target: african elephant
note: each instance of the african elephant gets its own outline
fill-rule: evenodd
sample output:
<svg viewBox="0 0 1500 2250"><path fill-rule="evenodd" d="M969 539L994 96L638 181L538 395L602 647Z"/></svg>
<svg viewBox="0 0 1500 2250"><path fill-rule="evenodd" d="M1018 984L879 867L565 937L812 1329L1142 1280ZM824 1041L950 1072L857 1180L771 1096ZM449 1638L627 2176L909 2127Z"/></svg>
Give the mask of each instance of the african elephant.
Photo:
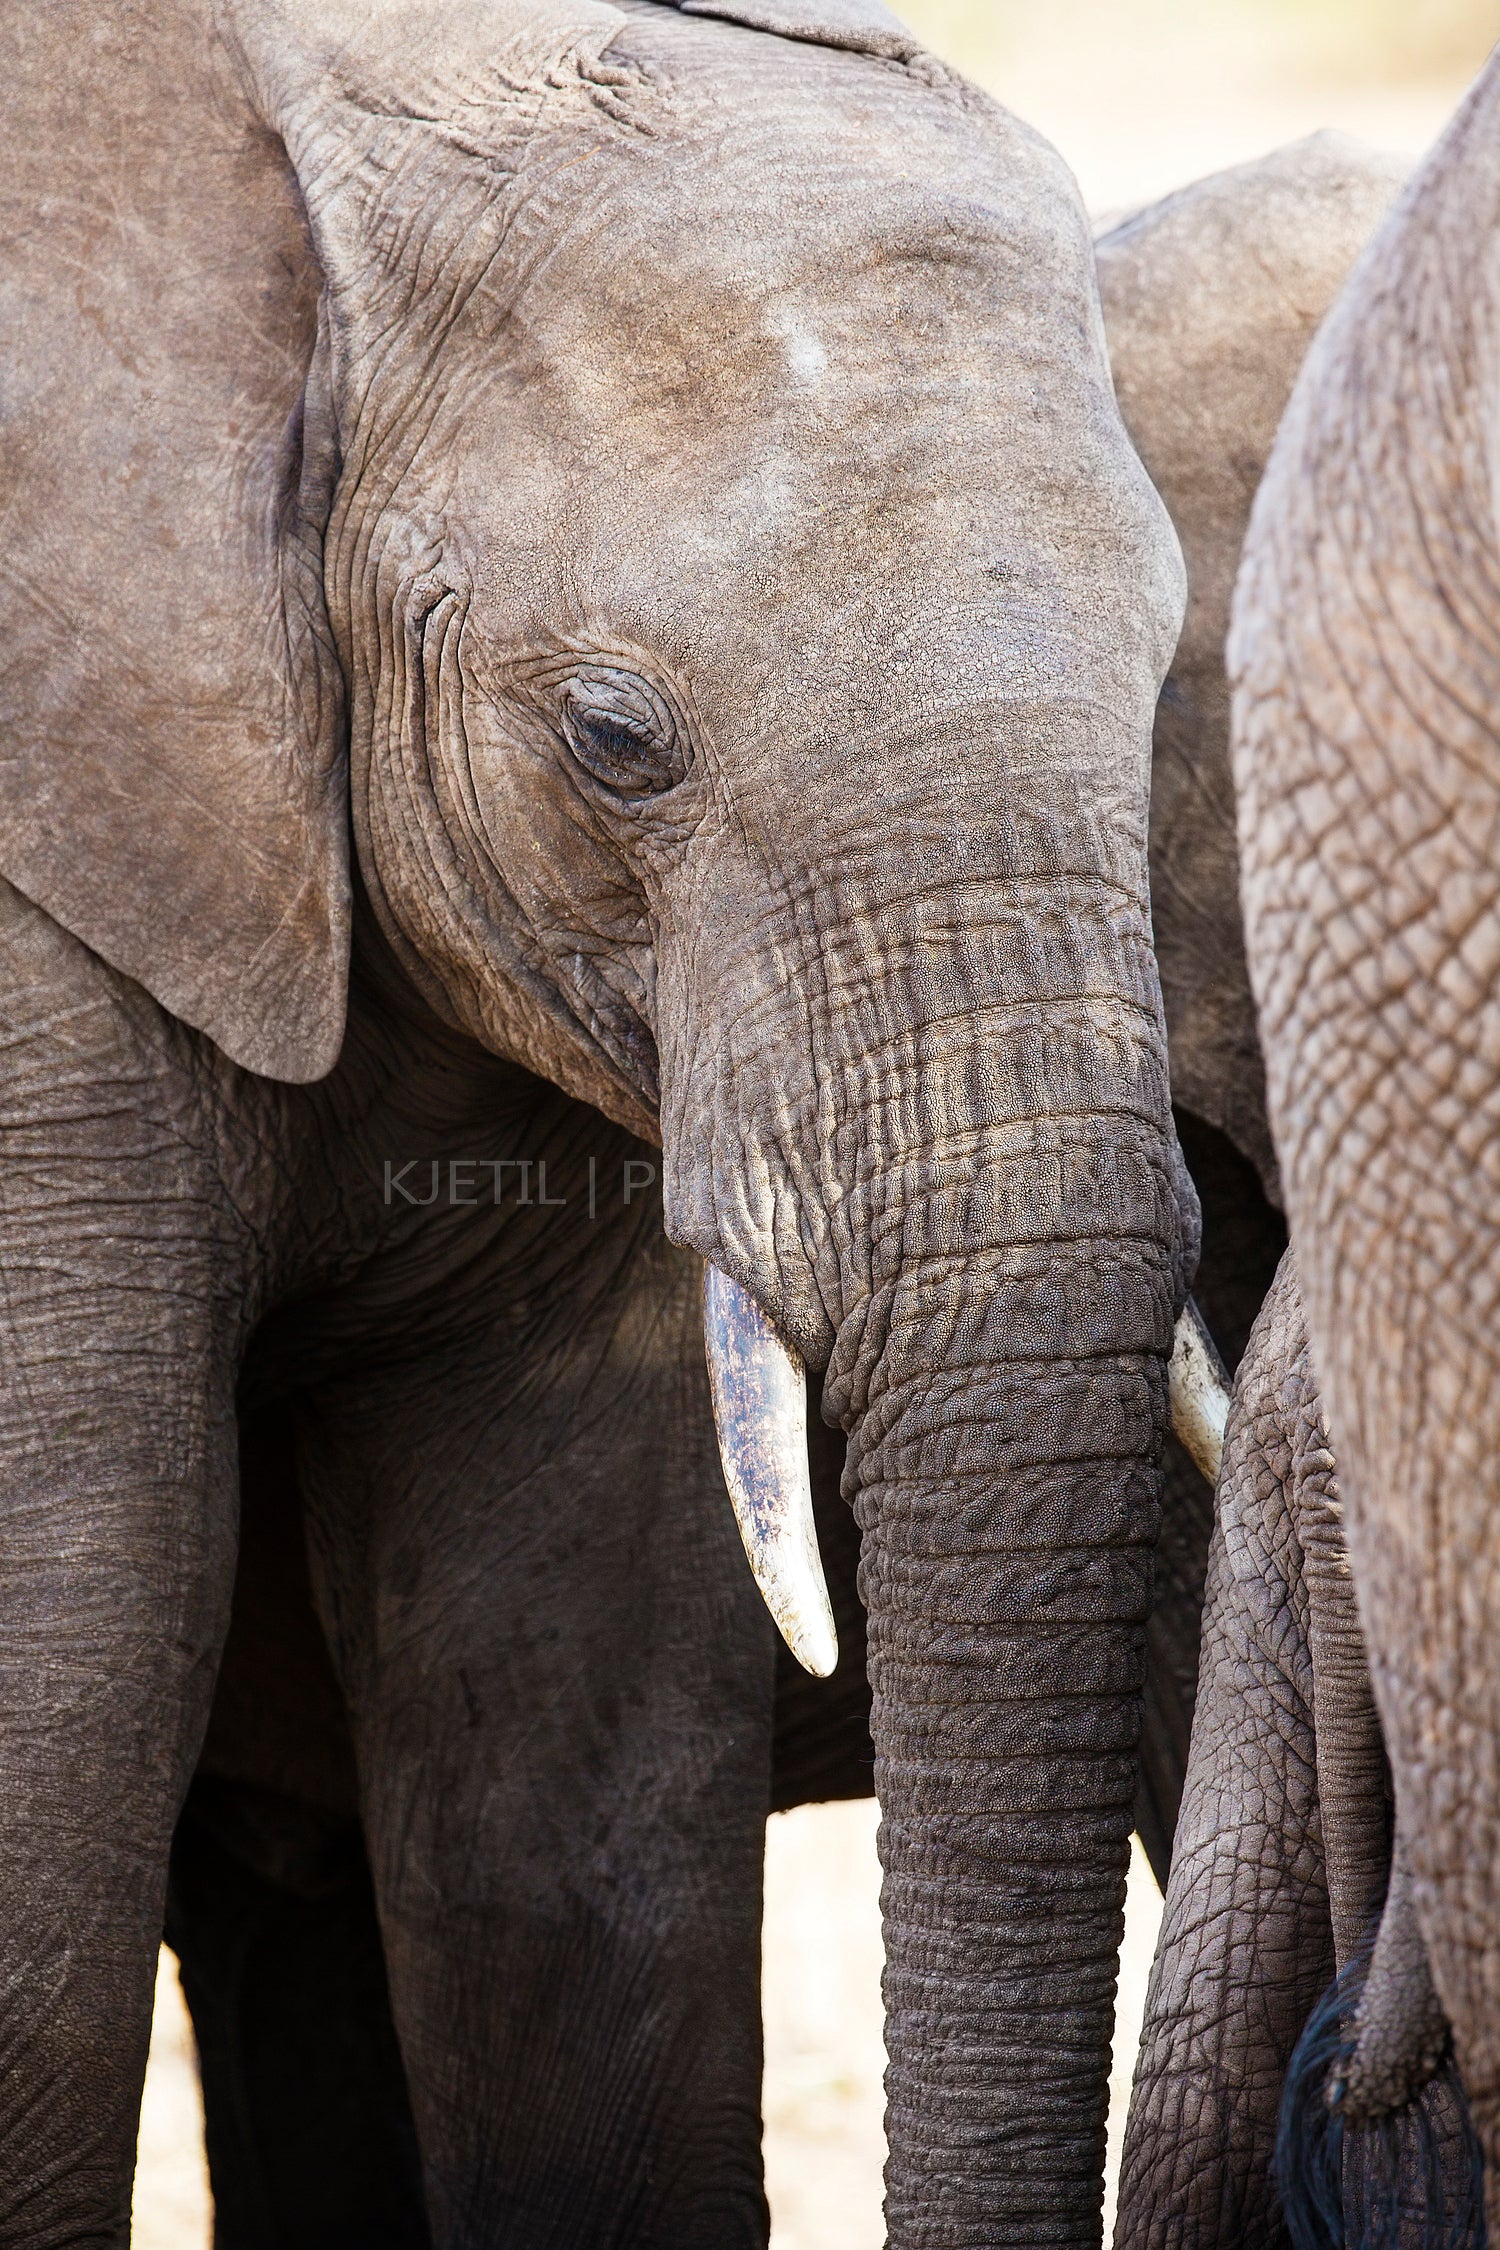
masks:
<svg viewBox="0 0 1500 2250"><path fill-rule="evenodd" d="M306 1583L297 1470L282 1385L258 1383L253 1410L242 1400L240 1556L234 1606L204 1747L175 1841L168 1916L198 2034L219 2229L231 2246L294 2239L410 2242L424 2236L418 2171L360 1836L352 1745ZM1149 859L1177 1122L1205 1217L1195 1293L1225 1361L1237 1362L1286 1241L1275 1190L1239 917L1221 638L1250 490L1243 451L1226 458L1224 430L1266 449L1302 337L1266 322L1234 261L1219 263L1226 218L1241 254L1278 193L1276 232L1332 227L1331 258L1388 180L1387 162L1322 138L1115 229L1096 246L1107 337L1126 426L1172 508L1192 569L1188 619L1156 711ZM870 1793L873 1783L856 1532L837 1491L845 1447L813 1417L813 1494L843 1656L832 1681L810 1679L778 1644L770 1804ZM1180 1440L1168 1435L1134 1821L1164 1888L1189 1748L1213 1496ZM1215 300L1211 342L1221 386L1231 368L1241 387L1204 419L1202 366L1183 384L1184 337L1202 338L1196 309L1229 281L1231 301ZM1302 275L1298 319L1312 318L1322 274ZM687 1333L681 1382L690 1386L701 1345ZM1242 309L1248 332L1224 338Z"/></svg>
<svg viewBox="0 0 1500 2250"><path fill-rule="evenodd" d="M1248 950L1267 1059L1269 1100L1316 1362L1341 1467L1350 1554L1410 1855L1417 1913L1486 2155L1488 2225L1500 2219L1500 1552L1494 1527L1500 1408L1493 1315L1500 1251L1494 1171L1497 1070L1492 999L1500 916L1496 734L1500 724L1500 559L1494 519L1495 261L1500 235L1500 60L1494 58L1354 273L1306 363L1258 499L1236 599L1231 654Z"/></svg>
<svg viewBox="0 0 1500 2250"><path fill-rule="evenodd" d="M418 2169L360 1836L352 1745L306 1585L295 1461L284 1401L241 1416L241 1537L235 1603L198 1775L175 1839L167 1929L181 1957L200 2048L219 2233L225 2242L417 2242L426 2236ZM1182 417L1182 314L1218 277L1210 259L1186 274L1161 253L1172 232L1156 213L1117 229L1098 245L1100 282L1116 385L1131 435L1170 501L1193 568L1189 617L1156 713L1150 846L1156 933L1177 1095L1176 1112L1205 1216L1196 1292L1229 1364L1238 1359L1285 1236L1251 1161L1273 1178L1238 916L1220 622L1245 522L1244 462L1224 471L1216 423ZM868 1792L872 1784L861 1609L852 1583L858 1548L836 1489L844 1446L813 1423L813 1493L844 1658L833 1682L812 1682L778 1645L771 1805ZM1179 1440L1169 1436L1156 1604L1151 1615L1136 1822L1164 1887L1187 1757L1210 1518L1209 1491ZM1224 183L1205 183L1169 208L1198 216L1232 184L1231 222L1242 223L1247 196L1262 224L1268 183L1326 226L1328 203L1378 194L1389 166L1324 137ZM1262 423L1278 373L1238 361Z"/></svg>
<svg viewBox="0 0 1500 2250"><path fill-rule="evenodd" d="M1323 133L1257 162L1202 180L1116 225L1097 242L1100 287L1116 391L1133 442L1169 509L1187 560L1189 606L1155 720L1149 849L1153 913L1177 1128L1202 1207L1202 1246L1194 1293L1229 1369L1237 1365L1286 1243L1243 940L1224 651L1230 599L1254 491L1302 358L1320 319L1405 173L1397 159ZM1164 1890L1187 1759L1213 1498L1180 1444L1168 1439L1136 1823Z"/></svg>
<svg viewBox="0 0 1500 2250"><path fill-rule="evenodd" d="M420 2241L424 2234L418 2171L360 1833L352 1746L306 1582L297 1471L283 1388L242 1384L241 1539L235 1599L206 1738L174 1845L168 1916L198 2034L219 2230L228 2243ZM1187 624L1159 701L1154 734L1150 862L1177 1121L1205 1217L1195 1292L1224 1359L1236 1363L1285 1243L1275 1191L1239 915L1221 637L1249 499L1243 458L1221 459L1223 421L1265 446L1290 375L1287 336L1275 328L1269 370L1263 309L1235 349L1241 394L1215 419L1184 413L1184 319L1221 277L1204 226L1225 197L1221 182L1170 204L1195 227L1196 267L1163 253L1176 236L1160 212L1117 229L1096 246L1107 337L1126 426L1172 507L1193 573ZM773 1808L873 1789L856 1532L838 1491L844 1444L813 1417L813 1496L843 1657L832 1681L810 1679L778 1644L770 1793ZM1168 1435L1134 1820L1163 1887L1188 1757L1212 1492L1179 1440ZM1280 225L1318 223L1381 192L1389 166L1323 138L1231 181L1230 223L1263 225L1265 199L1280 184ZM1229 308L1219 305L1214 341L1222 381ZM686 1334L681 1382L690 1386L701 1343ZM1233 309L1251 311L1237 275ZM266 1357L264 1337L252 1348L252 1372Z"/></svg>
<svg viewBox="0 0 1500 2250"><path fill-rule="evenodd" d="M1179 1127L1205 1216L1195 1292L1228 1364L1237 1362L1285 1241L1276 1194L1238 910L1222 637L1251 489L1305 336L1339 264L1398 176L1390 161L1325 137L1194 189L1116 229L1098 244L1100 285L1117 393L1133 440L1169 503L1192 570L1189 614L1155 718L1150 846L1154 915ZM276 1408L251 1415L241 1451L242 1535L235 1607L198 1776L176 1836L167 1928L181 1956L203 2060L208 2131L220 2230L231 2243L286 2239L293 2211L308 2242L421 2240L420 2188L359 1836L353 1754L305 1585L293 1451ZM1164 1888L1188 1752L1212 1495L1179 1440L1168 1436L1135 1819ZM845 1657L833 1682L811 1681L778 1646L771 1804L867 1793L872 1784L860 1606L852 1584L857 1552L837 1490L843 1447L814 1423L814 1486L822 1548ZM1300 246L1299 286L1278 325L1243 284L1250 241L1269 234L1281 265ZM1202 415L1206 371L1217 378L1216 413ZM1204 354L1183 382L1183 352L1194 344Z"/></svg>
<svg viewBox="0 0 1500 2250"><path fill-rule="evenodd" d="M7 633L0 663L0 1268L0 1877L0 2235L18 2245L122 2241L170 1836L201 1742L235 1574L238 1450L289 1405L318 1606L349 1715L363 1824L434 2237L441 2243L762 2243L757 1940L773 1653L714 1481L710 1388L759 1573L815 1666L832 1658L799 1492L800 1357L849 1446L843 1484L860 1526L884 1860L892 2243L1096 2241L1106 2064L1173 1325L1195 1254L1196 1208L1171 1125L1144 853L1151 713L1181 614L1180 556L1114 406L1083 212L1046 146L935 64L874 0L626 0L61 0L4 18ZM708 1265L712 1367L690 1375Z"/></svg>

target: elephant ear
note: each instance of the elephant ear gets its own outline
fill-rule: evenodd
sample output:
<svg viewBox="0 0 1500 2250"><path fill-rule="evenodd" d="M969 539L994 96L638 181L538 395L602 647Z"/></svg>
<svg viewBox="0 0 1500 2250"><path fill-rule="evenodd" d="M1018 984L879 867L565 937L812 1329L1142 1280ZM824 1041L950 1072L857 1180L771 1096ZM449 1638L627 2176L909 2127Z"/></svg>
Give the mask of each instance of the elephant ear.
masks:
<svg viewBox="0 0 1500 2250"><path fill-rule="evenodd" d="M3 390L6 629L0 648L0 873L237 1062L274 1077L306 1081L331 1067L342 1039L349 938L347 813L340 678L322 611L320 533L325 465L308 444L302 402L317 331L319 282L294 181L281 146L258 122L202 0L50 0L44 9L7 9L0 37L0 101L7 151L0 177L0 280L7 351Z"/></svg>
<svg viewBox="0 0 1500 2250"><path fill-rule="evenodd" d="M907 62L922 51L922 44L880 0L673 0L683 13L714 17L804 41L867 53L879 57Z"/></svg>

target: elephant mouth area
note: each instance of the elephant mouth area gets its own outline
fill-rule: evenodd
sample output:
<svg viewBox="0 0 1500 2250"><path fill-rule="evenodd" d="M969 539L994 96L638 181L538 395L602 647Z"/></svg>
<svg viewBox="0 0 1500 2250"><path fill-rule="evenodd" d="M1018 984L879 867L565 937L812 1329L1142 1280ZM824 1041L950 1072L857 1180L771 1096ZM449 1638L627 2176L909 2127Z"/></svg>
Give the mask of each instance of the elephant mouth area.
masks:
<svg viewBox="0 0 1500 2250"><path fill-rule="evenodd" d="M799 1355L786 1343L749 1292L710 1263L704 1269L705 1348L723 1473L752 1572L773 1618L795 1658L815 1677L828 1677L838 1662L838 1643L815 1528L807 1445L805 1367Z"/></svg>
<svg viewBox="0 0 1500 2250"><path fill-rule="evenodd" d="M721 1465L752 1573L787 1647L810 1674L827 1678L838 1662L837 1637L817 1540L807 1450L805 1364L748 1290L709 1261L703 1269L705 1346ZM1198 1309L1190 1297L1176 1323L1168 1372L1169 1406L1174 1429L1210 1485L1218 1478L1230 1401L1228 1380Z"/></svg>

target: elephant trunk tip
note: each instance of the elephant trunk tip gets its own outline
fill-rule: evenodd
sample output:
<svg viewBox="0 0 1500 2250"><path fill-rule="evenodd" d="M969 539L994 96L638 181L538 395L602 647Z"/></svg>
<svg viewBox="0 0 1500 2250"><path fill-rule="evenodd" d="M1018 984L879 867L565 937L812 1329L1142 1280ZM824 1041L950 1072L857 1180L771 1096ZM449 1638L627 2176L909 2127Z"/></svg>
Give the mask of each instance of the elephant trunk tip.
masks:
<svg viewBox="0 0 1500 2250"><path fill-rule="evenodd" d="M815 1677L829 1677L838 1662L838 1641L816 1536L807 1449L805 1370L800 1356L787 1344L750 1294L713 1264L704 1265L705 1348L723 1472L751 1569L772 1617L797 1660Z"/></svg>

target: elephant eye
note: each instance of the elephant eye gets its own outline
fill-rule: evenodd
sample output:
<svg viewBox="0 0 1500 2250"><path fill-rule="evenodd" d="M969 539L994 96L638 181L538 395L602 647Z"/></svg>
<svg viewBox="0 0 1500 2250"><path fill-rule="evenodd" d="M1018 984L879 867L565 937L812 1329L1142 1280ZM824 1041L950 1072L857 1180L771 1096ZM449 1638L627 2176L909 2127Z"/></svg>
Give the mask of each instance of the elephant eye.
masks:
<svg viewBox="0 0 1500 2250"><path fill-rule="evenodd" d="M611 666L580 667L561 687L561 728L574 758L597 781L626 798L661 793L682 779L687 764L679 730L669 707L656 689L639 676Z"/></svg>

